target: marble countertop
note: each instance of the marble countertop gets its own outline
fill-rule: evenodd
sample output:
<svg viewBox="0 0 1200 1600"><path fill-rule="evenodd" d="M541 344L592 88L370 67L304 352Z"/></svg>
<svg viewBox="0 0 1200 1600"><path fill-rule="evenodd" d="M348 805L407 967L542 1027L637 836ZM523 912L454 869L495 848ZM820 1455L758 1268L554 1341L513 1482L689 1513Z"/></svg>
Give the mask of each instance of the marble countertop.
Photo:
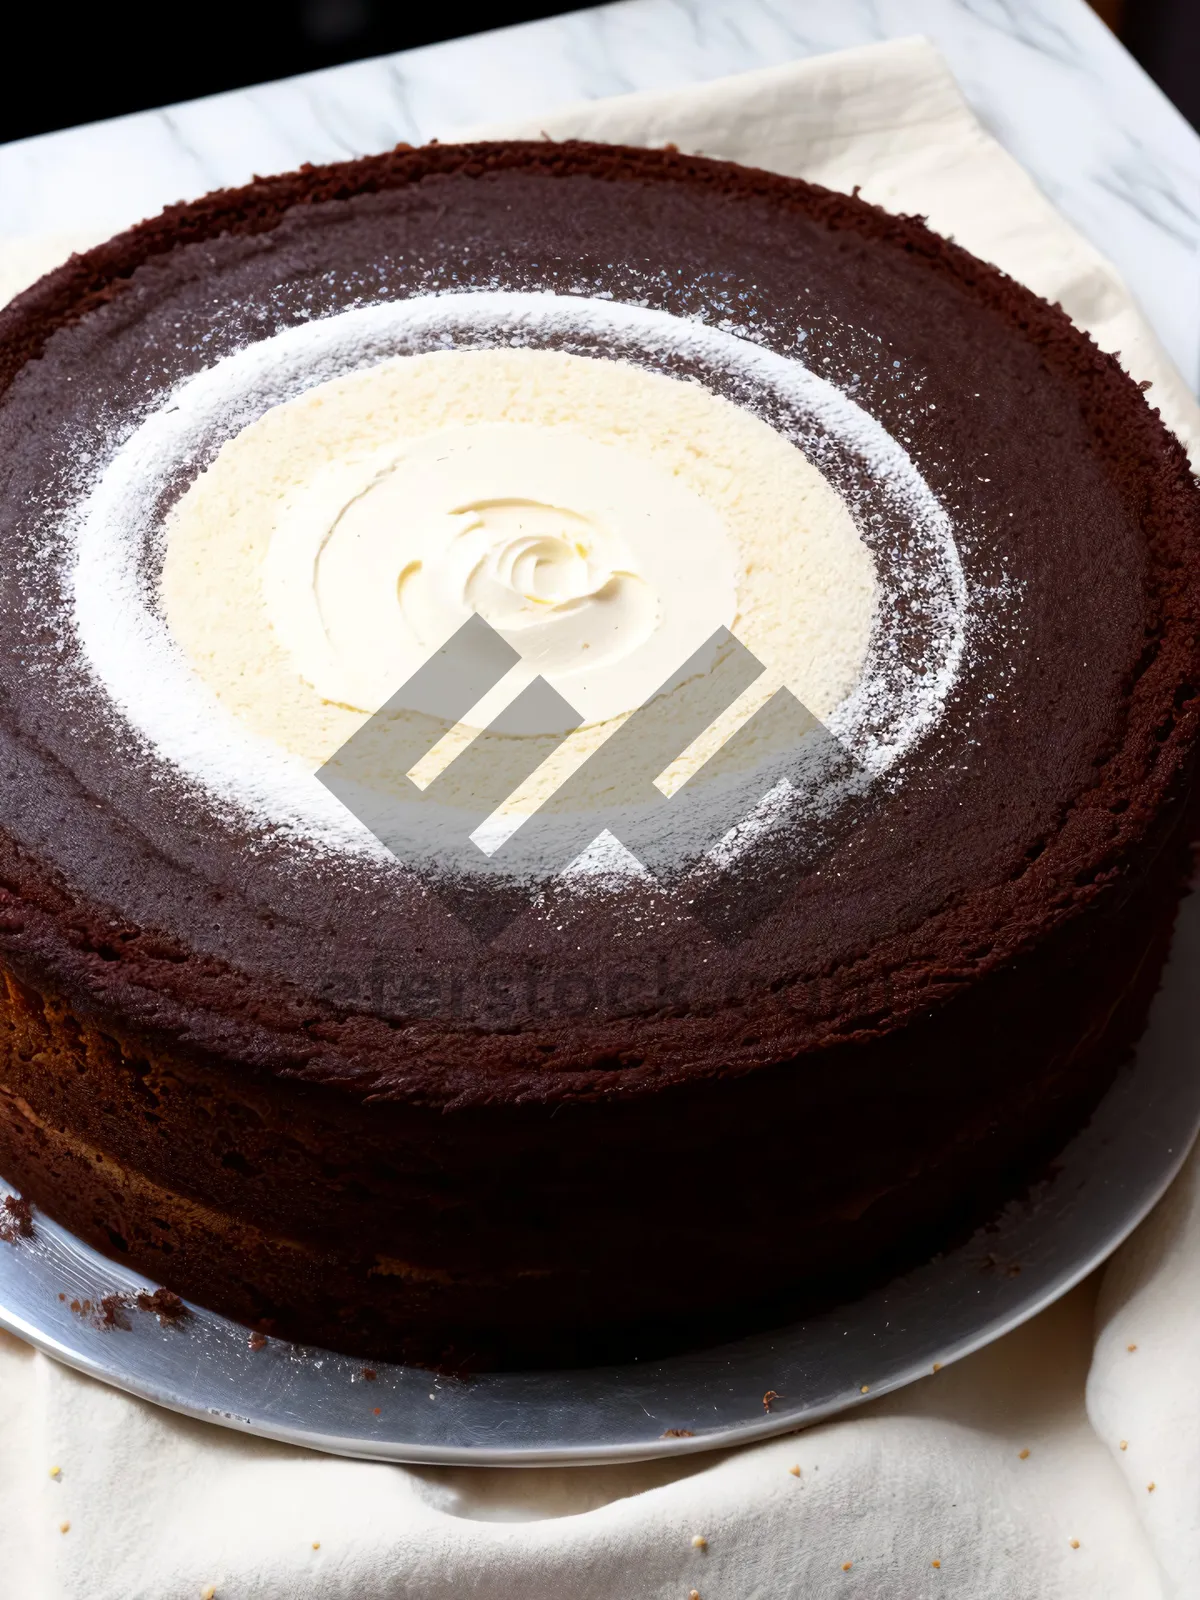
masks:
<svg viewBox="0 0 1200 1600"><path fill-rule="evenodd" d="M417 143L485 122L531 115L581 99L684 84L880 39L923 33L943 51L977 114L1073 223L1118 266L1152 325L1193 388L1200 389L1200 139L1081 0L743 0L623 0L619 3L0 146L0 239L57 234L72 242L102 237L174 201L271 171L377 151L402 140Z"/></svg>

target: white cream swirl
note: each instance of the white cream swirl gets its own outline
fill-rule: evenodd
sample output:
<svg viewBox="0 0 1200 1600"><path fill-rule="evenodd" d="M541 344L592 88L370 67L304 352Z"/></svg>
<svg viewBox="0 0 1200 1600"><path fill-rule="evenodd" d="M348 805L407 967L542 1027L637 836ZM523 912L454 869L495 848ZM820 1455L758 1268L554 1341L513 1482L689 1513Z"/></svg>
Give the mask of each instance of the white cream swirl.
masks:
<svg viewBox="0 0 1200 1600"><path fill-rule="evenodd" d="M737 556L720 513L664 467L568 428L494 422L453 426L353 460L333 464L286 502L276 520L264 569L264 597L271 626L299 673L324 699L362 710L378 708L469 616L478 612L516 647L528 676L546 675L588 723L602 722L637 706L720 625L731 626L737 613Z"/></svg>

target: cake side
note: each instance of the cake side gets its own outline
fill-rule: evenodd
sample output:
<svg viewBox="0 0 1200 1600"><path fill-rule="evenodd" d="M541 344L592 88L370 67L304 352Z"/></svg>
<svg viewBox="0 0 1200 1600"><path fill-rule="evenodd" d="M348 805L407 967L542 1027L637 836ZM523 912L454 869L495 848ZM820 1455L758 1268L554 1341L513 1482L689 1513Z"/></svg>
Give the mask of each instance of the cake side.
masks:
<svg viewBox="0 0 1200 1600"><path fill-rule="evenodd" d="M864 1034L749 1075L682 1085L657 1095L454 1112L358 1101L327 1087L290 1083L234 1063L192 1061L102 1032L7 974L1 1004L0 1170L22 1193L101 1251L192 1299L264 1331L371 1357L454 1368L580 1364L685 1347L788 1319L844 1298L962 1238L1035 1180L1096 1104L1143 1028L1193 854L1178 825L1135 893L1096 918L1067 925L1029 959L962 991L954 1002L900 1033Z"/></svg>

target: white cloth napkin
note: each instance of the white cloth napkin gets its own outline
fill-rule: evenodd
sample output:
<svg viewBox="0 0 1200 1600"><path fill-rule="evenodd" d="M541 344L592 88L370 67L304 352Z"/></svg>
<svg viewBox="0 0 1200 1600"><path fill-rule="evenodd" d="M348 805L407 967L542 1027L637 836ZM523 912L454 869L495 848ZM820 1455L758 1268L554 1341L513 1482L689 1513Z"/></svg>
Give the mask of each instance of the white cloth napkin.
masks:
<svg viewBox="0 0 1200 1600"><path fill-rule="evenodd" d="M78 1376L0 1335L0 1590L15 1600L458 1600L730 1600L841 1596L888 1600L1155 1600L1197 1593L1200 1550L1200 1165L1194 1156L1168 1196L1107 1268L1024 1328L955 1366L839 1420L762 1445L668 1464L520 1472L404 1468L325 1458L181 1419ZM629 96L480 132L664 143L805 176L929 220L1062 306L1141 380L1179 435L1200 448L1200 412L1109 264L1059 217L1027 176L975 120L936 51L917 39L822 57L672 93ZM1 300L86 239L29 240L0 254Z"/></svg>

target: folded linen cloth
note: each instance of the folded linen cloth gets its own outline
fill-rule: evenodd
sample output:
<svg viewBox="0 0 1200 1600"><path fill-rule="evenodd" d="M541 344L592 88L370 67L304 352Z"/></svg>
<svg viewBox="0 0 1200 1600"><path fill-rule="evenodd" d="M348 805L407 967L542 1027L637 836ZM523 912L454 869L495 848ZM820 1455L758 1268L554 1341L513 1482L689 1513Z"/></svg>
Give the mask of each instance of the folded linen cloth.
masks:
<svg viewBox="0 0 1200 1600"><path fill-rule="evenodd" d="M27 1600L465 1600L723 1600L844 1595L886 1600L1158 1600L1195 1593L1200 1542L1200 1160L1193 1157L1163 1203L1106 1268L1034 1321L959 1364L831 1423L757 1446L662 1464L527 1472L407 1468L326 1458L178 1418L72 1373L12 1339L0 1337L0 1592ZM936 51L918 39L820 57L679 91L622 97L476 133L665 142L862 192L889 209L916 213L1062 306L1141 380L1178 434L1200 450L1200 411L1109 264L1059 217L1025 173L977 123ZM89 238L20 241L0 253L0 301ZM1194 952L1200 927L1200 901L1186 909L1182 960Z"/></svg>

